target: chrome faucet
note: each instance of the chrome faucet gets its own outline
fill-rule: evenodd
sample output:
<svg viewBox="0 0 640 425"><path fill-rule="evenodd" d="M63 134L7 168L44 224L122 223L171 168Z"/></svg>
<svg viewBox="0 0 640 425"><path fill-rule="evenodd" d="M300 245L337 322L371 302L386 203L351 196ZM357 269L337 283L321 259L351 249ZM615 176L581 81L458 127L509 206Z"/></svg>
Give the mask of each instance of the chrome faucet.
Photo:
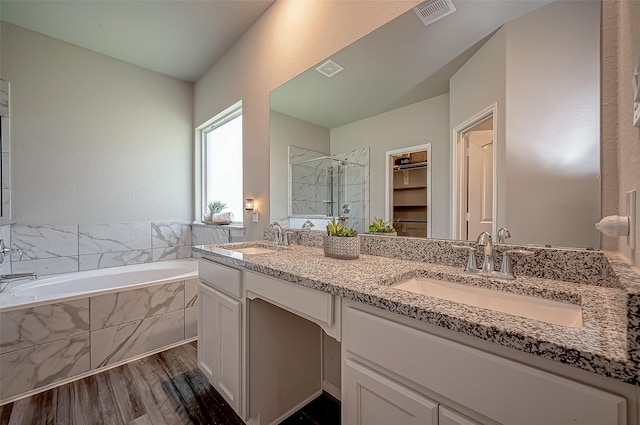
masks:
<svg viewBox="0 0 640 425"><path fill-rule="evenodd" d="M266 227L268 228L275 229L276 231L276 235L274 241L275 245L283 245L287 246L289 245L288 240L288 236L286 232L285 232L280 224L276 222L273 222Z"/></svg>
<svg viewBox="0 0 640 425"><path fill-rule="evenodd" d="M23 256L23 253L21 249L14 249L9 247L5 245L4 240L0 239L0 265L4 264L5 258L6 257L10 255L11 253L15 252L19 253L19 259L21 260Z"/></svg>
<svg viewBox="0 0 640 425"><path fill-rule="evenodd" d="M19 280L24 279L34 280L38 278L36 273L26 272L28 273L18 273L12 274L0 275L0 285L4 283L4 286L0 287L0 294L9 286L9 283Z"/></svg>
<svg viewBox="0 0 640 425"><path fill-rule="evenodd" d="M498 230L497 239L497 243L505 243L507 239L511 237L509 230L505 227L503 227Z"/></svg>
<svg viewBox="0 0 640 425"><path fill-rule="evenodd" d="M491 235L487 232L481 232L476 241L477 245L484 247L484 257L482 267L481 269L482 273L490 274L494 272L493 244Z"/></svg>
<svg viewBox="0 0 640 425"><path fill-rule="evenodd" d="M314 227L314 224L310 221L308 220L303 223L302 228L304 230L312 230L310 229Z"/></svg>

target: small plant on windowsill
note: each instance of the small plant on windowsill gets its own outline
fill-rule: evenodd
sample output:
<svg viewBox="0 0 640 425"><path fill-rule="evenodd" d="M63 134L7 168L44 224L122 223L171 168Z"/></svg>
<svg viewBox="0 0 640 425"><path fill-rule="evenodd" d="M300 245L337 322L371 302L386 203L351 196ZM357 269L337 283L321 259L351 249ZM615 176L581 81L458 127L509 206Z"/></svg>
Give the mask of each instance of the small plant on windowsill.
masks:
<svg viewBox="0 0 640 425"><path fill-rule="evenodd" d="M369 226L369 233L372 233L388 235L397 235L396 230L381 219L376 218Z"/></svg>
<svg viewBox="0 0 640 425"><path fill-rule="evenodd" d="M348 228L332 219L326 227L327 235L323 236L323 246L325 256L340 259L355 259L359 258L360 248L360 242L357 236L358 232L353 229Z"/></svg>
<svg viewBox="0 0 640 425"><path fill-rule="evenodd" d="M229 213L221 213L226 209L227 203L220 201L216 200L208 203L207 208L209 212L204 215L203 221L208 224L227 224L231 222L233 214Z"/></svg>

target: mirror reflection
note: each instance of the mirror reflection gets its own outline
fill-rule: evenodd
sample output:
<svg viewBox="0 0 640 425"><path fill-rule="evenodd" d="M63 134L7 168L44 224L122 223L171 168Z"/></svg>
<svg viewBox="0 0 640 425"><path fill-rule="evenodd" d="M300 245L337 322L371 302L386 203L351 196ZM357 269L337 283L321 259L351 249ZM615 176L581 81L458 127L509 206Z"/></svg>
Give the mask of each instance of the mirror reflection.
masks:
<svg viewBox="0 0 640 425"><path fill-rule="evenodd" d="M507 228L511 237L506 243L598 248L600 239L594 227L600 216L599 60L600 6L599 1L535 1L519 2L454 0L455 12L426 26L412 9L329 58L334 62L322 67L324 61L271 92L271 218L294 228L307 217L319 218L325 214L347 216L347 225L364 232L374 217L392 221L397 229L422 227L405 235L474 240L479 231L490 231L496 241L499 228ZM361 166L362 190L351 196L345 191L339 202L358 202L357 215L329 209L330 194L314 187L314 215L293 209L295 184L304 184L292 173L289 149L309 150L326 157L358 151L365 152L369 162L348 161ZM425 146L426 161L411 157L412 148ZM315 68L336 72L336 64L345 69L328 78ZM425 174L426 183L415 183L412 175Z"/></svg>

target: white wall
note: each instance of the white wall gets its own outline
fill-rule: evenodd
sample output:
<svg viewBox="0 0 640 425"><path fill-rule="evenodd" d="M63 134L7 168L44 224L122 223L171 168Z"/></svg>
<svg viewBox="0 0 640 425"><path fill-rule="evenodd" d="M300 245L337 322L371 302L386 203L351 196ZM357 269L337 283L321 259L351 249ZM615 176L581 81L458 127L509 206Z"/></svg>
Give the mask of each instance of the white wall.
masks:
<svg viewBox="0 0 640 425"><path fill-rule="evenodd" d="M261 239L263 230L269 219L264 212L269 211L269 163L266 159L269 155L269 92L308 68L418 4L420 0L377 1L293 1L279 0L269 9L195 85L195 126L199 125L239 100L243 101L243 173L244 197L252 197L259 200L261 206L260 224L248 223L246 239Z"/></svg>
<svg viewBox="0 0 640 425"><path fill-rule="evenodd" d="M594 226L600 215L600 125L599 57L600 45L599 25L600 19L600 2L590 1L577 2L570 1L553 3L506 25L506 103L507 107L506 138L507 159L506 164L507 206L504 224L509 228L514 242L599 248L599 238Z"/></svg>
<svg viewBox="0 0 640 425"><path fill-rule="evenodd" d="M504 169L498 165L505 162L505 81L506 75L505 60L506 38L505 31L503 27L472 56L450 80L450 121L451 131L471 118L495 103L497 104L497 117L496 137L494 147L497 157L497 165L496 169L498 202L497 209L497 222L498 228L504 225L504 214L506 202L506 186Z"/></svg>
<svg viewBox="0 0 640 425"><path fill-rule="evenodd" d="M510 230L512 243L551 244L555 246L599 247L599 237L594 228L600 214L600 190L599 39L600 3L592 1L578 2L560 1L541 8L504 25L467 63L450 81L451 101L451 127L455 127L493 102L498 104L497 154L498 192L497 227L507 226Z"/></svg>
<svg viewBox="0 0 640 425"><path fill-rule="evenodd" d="M23 224L39 224L118 222L143 220L192 219L192 203L193 85L192 85L2 22L2 78L12 83L12 128L13 218Z"/></svg>
<svg viewBox="0 0 640 425"><path fill-rule="evenodd" d="M271 196L270 221L288 218L288 146L291 145L328 154L330 153L329 130L275 111L271 111L270 120L270 192Z"/></svg>
<svg viewBox="0 0 640 425"><path fill-rule="evenodd" d="M432 144L432 157L430 163L432 175L432 236L436 238L450 237L449 165L449 95L445 94L339 127L331 129L331 153L349 151L370 146L370 218L385 218L385 155L386 151L428 143Z"/></svg>

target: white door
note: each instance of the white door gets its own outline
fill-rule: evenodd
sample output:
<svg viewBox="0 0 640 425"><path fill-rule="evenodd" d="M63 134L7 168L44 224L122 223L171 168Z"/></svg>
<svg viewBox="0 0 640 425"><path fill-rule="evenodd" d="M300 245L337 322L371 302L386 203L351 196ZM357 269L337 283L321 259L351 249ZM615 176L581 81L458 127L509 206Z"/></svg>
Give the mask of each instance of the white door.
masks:
<svg viewBox="0 0 640 425"><path fill-rule="evenodd" d="M216 320L218 300L217 300L216 291L202 283L198 283L199 297L198 340L198 364L200 369L211 382L213 382L213 375L217 358L216 351L217 351L214 332Z"/></svg>
<svg viewBox="0 0 640 425"><path fill-rule="evenodd" d="M214 366L213 385L229 403L236 412L240 412L241 365L241 302L219 292L215 292L217 301L215 329L217 358Z"/></svg>
<svg viewBox="0 0 640 425"><path fill-rule="evenodd" d="M438 425L438 404L403 386L381 375L376 372L347 359L343 372L343 380L342 421L343 425Z"/></svg>
<svg viewBox="0 0 640 425"><path fill-rule="evenodd" d="M467 207L468 232L467 239L474 239L479 233L484 232L492 233L493 217L493 148L493 130L469 131L467 157L468 171L467 176L468 180Z"/></svg>

